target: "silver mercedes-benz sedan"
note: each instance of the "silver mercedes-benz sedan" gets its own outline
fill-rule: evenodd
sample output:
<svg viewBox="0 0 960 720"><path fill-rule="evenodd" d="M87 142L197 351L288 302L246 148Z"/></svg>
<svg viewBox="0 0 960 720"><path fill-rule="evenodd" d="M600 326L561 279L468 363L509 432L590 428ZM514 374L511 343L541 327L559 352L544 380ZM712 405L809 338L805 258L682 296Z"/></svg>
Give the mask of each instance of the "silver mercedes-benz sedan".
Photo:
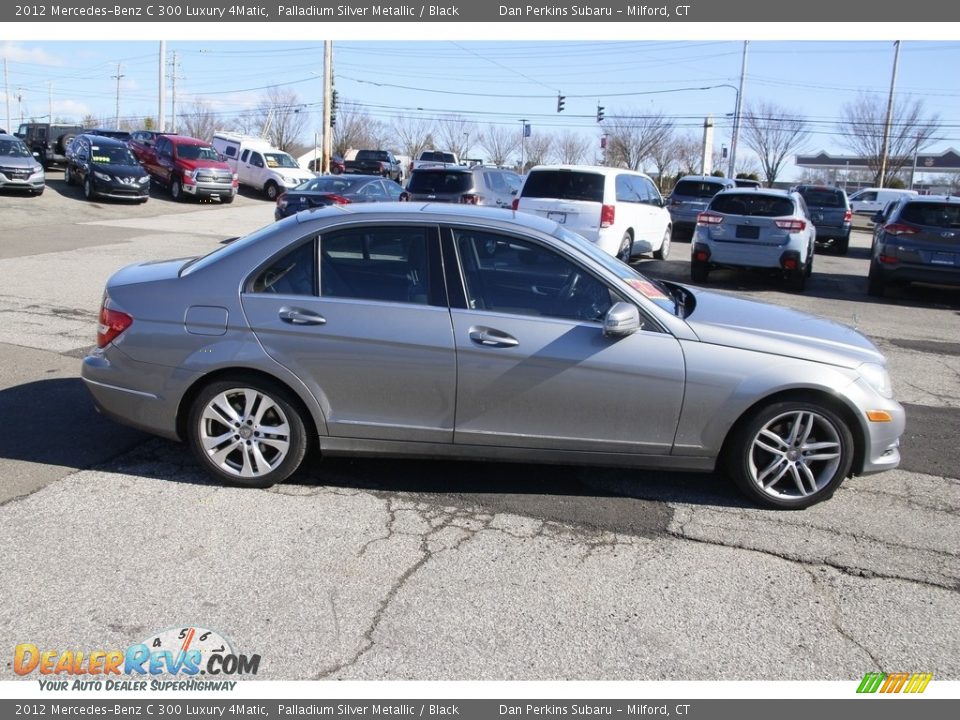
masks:
<svg viewBox="0 0 960 720"><path fill-rule="evenodd" d="M299 213L234 241L201 258L144 263L122 269L108 281L100 314L98 345L83 361L82 376L100 411L121 422L189 444L203 468L225 482L252 487L267 487L294 474L311 446L328 455L371 454L709 471L720 465L749 499L774 508L802 508L828 498L847 476L897 467L905 412L894 399L883 355L853 329L795 311L649 279L552 221L496 208L389 203L329 207Z"/></svg>

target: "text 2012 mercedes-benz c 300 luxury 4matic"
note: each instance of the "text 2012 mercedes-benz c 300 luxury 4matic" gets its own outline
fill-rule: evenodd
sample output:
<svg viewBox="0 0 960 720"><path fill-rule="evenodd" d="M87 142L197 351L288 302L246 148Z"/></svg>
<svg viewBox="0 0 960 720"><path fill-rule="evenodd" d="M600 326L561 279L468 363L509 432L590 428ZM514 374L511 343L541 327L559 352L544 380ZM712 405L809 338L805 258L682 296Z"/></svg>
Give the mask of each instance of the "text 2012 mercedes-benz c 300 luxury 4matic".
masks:
<svg viewBox="0 0 960 720"><path fill-rule="evenodd" d="M896 468L905 412L894 399L884 358L866 338L848 327L791 310L647 278L553 221L507 210L461 206L388 203L329 207L299 213L223 246L205 257L136 264L119 271L106 283L96 348L83 361L82 375L100 411L119 421L190 445L202 467L224 482L251 487L267 487L294 474L311 446L328 455L371 454L709 471L719 466L754 502L777 508L802 508L828 498L847 476Z"/></svg>

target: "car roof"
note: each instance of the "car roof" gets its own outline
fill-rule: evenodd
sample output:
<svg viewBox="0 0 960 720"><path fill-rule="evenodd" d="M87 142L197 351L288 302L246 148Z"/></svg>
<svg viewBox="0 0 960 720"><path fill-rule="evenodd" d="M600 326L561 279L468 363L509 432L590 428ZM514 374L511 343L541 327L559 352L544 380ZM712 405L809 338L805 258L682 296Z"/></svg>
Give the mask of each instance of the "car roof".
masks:
<svg viewBox="0 0 960 720"><path fill-rule="evenodd" d="M126 148L127 144L125 141L114 137L89 133L84 133L76 137L81 138L85 138L92 142L105 146L118 146Z"/></svg>
<svg viewBox="0 0 960 720"><path fill-rule="evenodd" d="M710 175L687 175L680 178L677 182L688 181L699 181L703 182L705 181L729 184L735 182L729 178Z"/></svg>
<svg viewBox="0 0 960 720"><path fill-rule="evenodd" d="M556 165L541 165L533 167L528 171L528 175L533 172L555 170L588 172L600 174L607 176L625 173L640 176L649 177L641 171L609 166L584 165L558 164Z"/></svg>
<svg viewBox="0 0 960 720"><path fill-rule="evenodd" d="M188 136L166 133L163 134L173 143L178 144L185 144L209 146L209 142Z"/></svg>
<svg viewBox="0 0 960 720"><path fill-rule="evenodd" d="M436 165L425 167L414 168L413 172L421 173L434 172L451 172L449 171L469 173L472 169L464 166L451 163L447 163L442 165Z"/></svg>
<svg viewBox="0 0 960 720"><path fill-rule="evenodd" d="M369 203L345 205L337 205L301 211L296 216L300 223L308 223L313 220L348 215L354 216L358 219L372 219L411 220L419 218L431 222L450 222L489 221L514 224L529 229L552 235L559 226L556 222L530 214L489 206L479 206L443 203L389 202L387 203Z"/></svg>
<svg viewBox="0 0 960 720"><path fill-rule="evenodd" d="M960 196L950 195L918 195L914 196L904 196L901 200L908 203L927 202L945 203L956 204L960 203Z"/></svg>

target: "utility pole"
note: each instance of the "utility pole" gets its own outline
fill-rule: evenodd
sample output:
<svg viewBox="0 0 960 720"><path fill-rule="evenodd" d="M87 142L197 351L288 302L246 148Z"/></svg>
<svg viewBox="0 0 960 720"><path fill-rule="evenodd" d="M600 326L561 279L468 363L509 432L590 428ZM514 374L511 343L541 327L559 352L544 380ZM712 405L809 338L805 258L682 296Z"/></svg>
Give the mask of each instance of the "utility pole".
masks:
<svg viewBox="0 0 960 720"><path fill-rule="evenodd" d="M166 41L160 40L158 69L159 71L158 86L158 118L157 131L164 132L166 121L165 114L165 96L166 90L165 85Z"/></svg>
<svg viewBox="0 0 960 720"><path fill-rule="evenodd" d="M52 94L52 81L48 81L48 121L52 124L54 121L53 115Z"/></svg>
<svg viewBox="0 0 960 720"><path fill-rule="evenodd" d="M882 188L885 187L885 180L888 156L889 140L892 119L895 87L898 68L900 45L900 40L894 42L895 48L895 53L889 94L881 150L880 174L878 186Z"/></svg>
<svg viewBox="0 0 960 720"><path fill-rule="evenodd" d="M329 174L332 154L332 136L331 117L333 77L332 60L333 45L331 40L324 40L323 94L323 137L322 160L322 174Z"/></svg>
<svg viewBox="0 0 960 720"><path fill-rule="evenodd" d="M121 64L117 63L117 74L113 77L117 80L116 91L116 98L115 121L115 129L120 130L120 81L124 76L121 72Z"/></svg>
<svg viewBox="0 0 960 720"><path fill-rule="evenodd" d="M175 49L172 54L171 71L171 81L172 85L171 100L171 132L177 132L176 102L176 81L178 76L177 73L177 52Z"/></svg>
<svg viewBox="0 0 960 720"><path fill-rule="evenodd" d="M7 63L7 59L3 58L4 74L4 92L6 103L6 129L12 132L11 127L10 102L9 85Z"/></svg>
<svg viewBox="0 0 960 720"><path fill-rule="evenodd" d="M735 178L735 170L736 154L740 129L745 78L746 73L747 53L749 41L744 41L739 86L737 93L733 130L732 134L729 158L728 175L731 179Z"/></svg>

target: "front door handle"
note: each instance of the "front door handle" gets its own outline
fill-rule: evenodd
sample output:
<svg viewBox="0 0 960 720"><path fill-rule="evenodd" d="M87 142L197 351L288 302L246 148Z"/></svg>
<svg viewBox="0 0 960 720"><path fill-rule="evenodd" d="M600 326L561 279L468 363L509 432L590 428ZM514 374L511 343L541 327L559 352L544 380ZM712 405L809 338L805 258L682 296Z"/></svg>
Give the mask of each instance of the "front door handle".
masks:
<svg viewBox="0 0 960 720"><path fill-rule="evenodd" d="M469 333L469 337L474 343L488 347L498 347L502 348L519 346L519 340L506 333L492 328L479 326L470 327Z"/></svg>
<svg viewBox="0 0 960 720"><path fill-rule="evenodd" d="M296 325L322 325L326 323L326 319L322 316L316 313L299 308L291 307L282 307L278 313L280 320L284 322Z"/></svg>

